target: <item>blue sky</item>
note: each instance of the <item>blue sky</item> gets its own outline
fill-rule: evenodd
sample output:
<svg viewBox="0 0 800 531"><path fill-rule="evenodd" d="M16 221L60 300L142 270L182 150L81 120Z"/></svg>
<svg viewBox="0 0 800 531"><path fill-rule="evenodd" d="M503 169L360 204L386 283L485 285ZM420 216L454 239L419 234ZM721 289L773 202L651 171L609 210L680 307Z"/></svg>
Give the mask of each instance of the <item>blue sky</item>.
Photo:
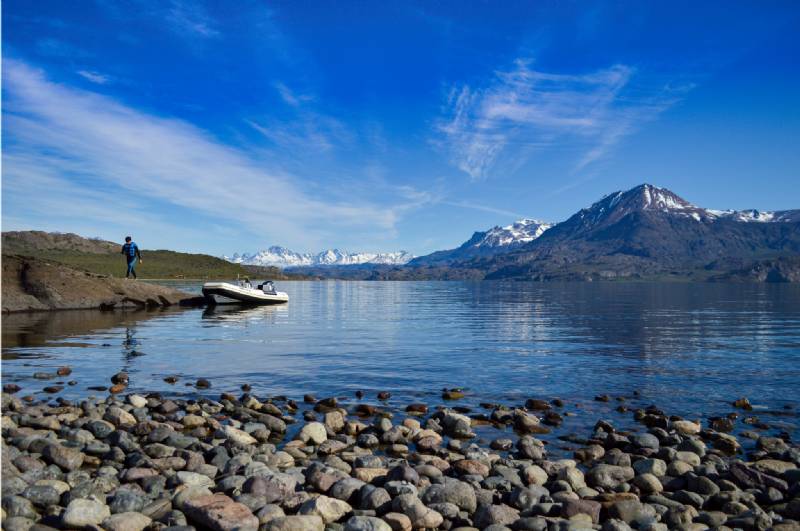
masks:
<svg viewBox="0 0 800 531"><path fill-rule="evenodd" d="M526 217L558 222L610 192L646 182L668 187L691 202L711 208L800 209L800 40L796 36L800 13L797 2L300 2L149 0L3 1L3 230L28 229L71 231L118 241L131 232L143 248L167 248L223 254L280 244L302 252L332 247L368 251L404 249L419 254L460 244L474 231Z"/></svg>

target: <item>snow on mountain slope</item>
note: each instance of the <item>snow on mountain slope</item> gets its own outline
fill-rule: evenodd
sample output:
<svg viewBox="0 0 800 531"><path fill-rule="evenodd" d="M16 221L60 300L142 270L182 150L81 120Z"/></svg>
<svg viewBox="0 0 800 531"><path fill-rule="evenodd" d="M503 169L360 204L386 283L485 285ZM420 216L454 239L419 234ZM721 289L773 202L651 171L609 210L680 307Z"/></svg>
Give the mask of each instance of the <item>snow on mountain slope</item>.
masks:
<svg viewBox="0 0 800 531"><path fill-rule="evenodd" d="M537 220L529 219L522 219L510 225L502 227L497 226L487 231L483 237L472 245L474 247L501 247L527 243L537 238L553 225L551 224Z"/></svg>
<svg viewBox="0 0 800 531"><path fill-rule="evenodd" d="M402 265L414 258L414 256L404 251L385 253L352 253L335 249L331 249L317 253L298 253L279 246L273 246L256 253L235 253L229 257L223 257L229 261L245 265L272 266L284 268L291 267L314 266L353 265L366 264Z"/></svg>
<svg viewBox="0 0 800 531"><path fill-rule="evenodd" d="M788 222L800 220L800 211L796 210L765 212L754 210L720 210L708 209L696 206L669 190L648 184L643 184L626 191L619 191L608 195L589 207L583 209L566 222L573 224L579 224L586 228L612 224L631 212L640 211L657 211L683 217L688 217L700 222L712 222L722 218L742 222Z"/></svg>
<svg viewBox="0 0 800 531"><path fill-rule="evenodd" d="M553 225L548 223L532 219L523 219L507 226L495 226L487 231L475 232L472 237L457 248L448 250L439 251L414 259L410 265L441 265L460 260L464 260L481 257L488 257L512 251L537 239Z"/></svg>

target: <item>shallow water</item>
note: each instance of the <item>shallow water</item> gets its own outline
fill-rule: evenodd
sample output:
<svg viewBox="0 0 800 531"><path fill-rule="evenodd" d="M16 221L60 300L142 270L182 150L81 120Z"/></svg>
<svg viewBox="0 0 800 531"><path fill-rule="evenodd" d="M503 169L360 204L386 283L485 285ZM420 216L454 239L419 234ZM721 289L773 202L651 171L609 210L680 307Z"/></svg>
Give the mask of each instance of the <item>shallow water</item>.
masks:
<svg viewBox="0 0 800 531"><path fill-rule="evenodd" d="M355 390L363 389L374 404L378 389L393 393L386 406L399 408L414 400L440 405L442 387L465 387L468 396L457 404L477 408L480 401L519 405L529 398L563 398L577 415L567 423L575 428L589 426L599 417L617 418L615 397L624 395L633 407L655 403L668 412L696 418L727 414L733 399L746 394L757 407L755 412L774 422L775 429L794 431L800 402L800 286L643 283L587 283L329 282L284 282L278 287L290 293L290 304L276 307L198 309L151 312L70 312L6 317L3 321L3 383L16 382L24 388L20 394L36 393L54 381L33 380L32 373L69 364L78 383L60 394L70 399L88 395L87 386L108 385L110 375L124 369L130 374L131 390L184 394L196 392L183 384L205 376L214 386L203 394L215 397L248 382L256 395L287 395L298 400L305 394L352 396ZM177 386L162 382L164 375L181 375ZM608 404L592 400L602 393L614 397ZM197 284L183 286L197 291Z"/></svg>

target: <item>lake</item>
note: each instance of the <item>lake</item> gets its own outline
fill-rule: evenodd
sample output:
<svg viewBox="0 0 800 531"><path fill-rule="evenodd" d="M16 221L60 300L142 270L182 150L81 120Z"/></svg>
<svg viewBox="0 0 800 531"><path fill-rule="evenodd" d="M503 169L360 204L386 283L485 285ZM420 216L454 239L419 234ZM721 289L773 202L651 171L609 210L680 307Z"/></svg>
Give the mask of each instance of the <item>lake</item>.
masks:
<svg viewBox="0 0 800 531"><path fill-rule="evenodd" d="M354 392L362 389L373 404L378 390L393 394L383 407L401 409L411 401L442 405L441 388L464 387L466 398L451 403L479 410L482 402L522 405L527 398L562 398L575 416L567 419L566 427L587 428L603 416L624 424L630 418L614 411L621 396L631 408L655 404L670 412L697 419L730 413L732 400L746 395L777 431L795 431L800 400L800 286L661 283L362 282L328 281L324 282L283 282L278 286L292 297L288 305L275 307L195 309L146 312L101 312L85 311L6 316L3 321L3 383L16 382L24 388L19 395L37 392L54 382L32 379L32 373L69 365L77 385L67 386L59 396L77 398L89 395L88 386L109 385L110 375L123 370L130 374L131 391L158 391L173 395L196 394L194 387L185 386L201 377L211 380L212 388L201 393L213 397L248 382L257 396L285 395L300 401L305 393L354 398ZM174 386L162 380L167 375L181 376ZM593 399L603 394L611 395L608 404ZM186 284L182 288L197 291L200 284Z"/></svg>

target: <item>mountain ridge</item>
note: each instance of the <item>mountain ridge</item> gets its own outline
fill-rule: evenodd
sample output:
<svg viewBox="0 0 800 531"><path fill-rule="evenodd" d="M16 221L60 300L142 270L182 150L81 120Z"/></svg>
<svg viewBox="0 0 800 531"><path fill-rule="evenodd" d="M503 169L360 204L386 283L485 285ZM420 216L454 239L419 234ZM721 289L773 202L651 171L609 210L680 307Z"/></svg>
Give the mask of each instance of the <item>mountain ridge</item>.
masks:
<svg viewBox="0 0 800 531"><path fill-rule="evenodd" d="M385 253L359 252L350 252L337 249L329 249L316 253L299 253L280 246L272 246L264 250L253 253L235 253L229 257L223 255L224 259L236 264L287 268L294 267L322 267L329 266L373 264L380 265L403 265L415 257L406 251L401 251Z"/></svg>

